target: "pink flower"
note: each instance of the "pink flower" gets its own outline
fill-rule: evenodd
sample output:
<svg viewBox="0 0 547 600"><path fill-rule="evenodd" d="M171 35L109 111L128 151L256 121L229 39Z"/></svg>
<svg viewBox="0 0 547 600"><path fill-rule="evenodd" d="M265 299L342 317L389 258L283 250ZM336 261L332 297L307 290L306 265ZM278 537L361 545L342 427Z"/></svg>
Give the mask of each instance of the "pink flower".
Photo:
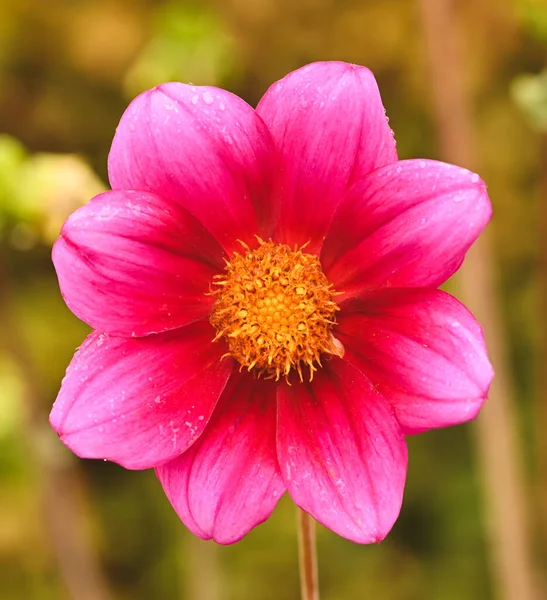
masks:
<svg viewBox="0 0 547 600"><path fill-rule="evenodd" d="M467 170L431 160L399 160L373 75L363 67L336 62L311 64L290 74L269 89L255 111L241 99L221 89L168 82L135 98L121 119L109 157L110 191L99 195L68 219L52 253L61 289L69 309L95 329L74 356L51 414L51 422L63 442L80 457L108 459L130 469L154 468L170 501L185 525L201 538L232 544L268 517L284 492L322 524L350 540L366 543L384 539L400 512L407 466L406 435L474 419L485 399L493 375L479 325L459 301L436 288L459 268L466 252L490 219L491 208L483 181Z"/></svg>

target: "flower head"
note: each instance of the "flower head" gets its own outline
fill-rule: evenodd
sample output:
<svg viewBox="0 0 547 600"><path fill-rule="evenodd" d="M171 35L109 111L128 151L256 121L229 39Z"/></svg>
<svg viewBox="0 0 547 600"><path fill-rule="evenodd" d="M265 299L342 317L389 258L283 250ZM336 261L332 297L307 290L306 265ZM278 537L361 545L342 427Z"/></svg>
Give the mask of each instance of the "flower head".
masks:
<svg viewBox="0 0 547 600"><path fill-rule="evenodd" d="M231 544L267 518L284 492L320 522L349 539L364 543L381 540L394 524L401 507L407 464L406 435L475 418L486 396L492 377L481 329L469 312L452 296L436 288L458 269L466 252L491 217L491 208L483 181L465 169L430 160L399 160L373 75L366 68L335 62L311 64L290 74L269 89L255 110L233 94L216 88L167 83L135 98L121 119L109 157L111 191L98 195L68 219L52 252L61 290L70 310L95 329L74 356L51 414L51 423L65 444L81 457L109 459L131 469L154 468L170 501L186 526L201 537Z"/></svg>

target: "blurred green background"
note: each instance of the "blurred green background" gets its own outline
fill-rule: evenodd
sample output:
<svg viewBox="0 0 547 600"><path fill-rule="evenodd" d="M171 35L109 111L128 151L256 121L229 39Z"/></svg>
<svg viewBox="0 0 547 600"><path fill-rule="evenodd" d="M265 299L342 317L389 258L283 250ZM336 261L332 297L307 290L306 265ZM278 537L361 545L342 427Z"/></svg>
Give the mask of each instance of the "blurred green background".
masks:
<svg viewBox="0 0 547 600"><path fill-rule="evenodd" d="M179 599L198 600L291 600L299 597L294 506L284 497L271 519L233 547L221 547L195 540L177 519L152 472L129 472L110 463L76 460L48 427L47 416L73 352L89 330L64 307L50 260L50 248L66 215L107 186L106 158L117 122L132 96L160 82L174 80L225 87L254 105L272 82L309 61L335 59L363 64L375 71L401 156L441 158L431 96L422 3L411 0L155 0L0 0L0 599L35 600ZM547 533L544 520L546 445L545 283L547 263L547 70L547 2L535 0L463 0L455 4L468 93L471 100L477 169L487 182L496 214L491 229L493 272L507 353L506 375L512 384L510 420L518 443L511 448L521 469L525 516L530 526L528 561L541 589ZM321 593L324 600L487 600L507 597L492 559L491 508L486 498L504 491L486 489L475 423L409 438L410 466L403 510L391 534L379 545L359 547L319 527L318 536Z"/></svg>

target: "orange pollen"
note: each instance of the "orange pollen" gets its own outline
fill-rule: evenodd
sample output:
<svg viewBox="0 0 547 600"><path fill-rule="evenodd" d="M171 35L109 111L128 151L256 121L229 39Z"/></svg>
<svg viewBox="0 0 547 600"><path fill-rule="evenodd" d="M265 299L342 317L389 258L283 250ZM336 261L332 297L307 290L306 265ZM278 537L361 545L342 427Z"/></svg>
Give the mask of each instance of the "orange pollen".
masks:
<svg viewBox="0 0 547 600"><path fill-rule="evenodd" d="M317 256L302 252L304 246L291 249L288 245L265 242L257 237L260 246L253 250L241 242L246 251L243 255L236 252L227 264L223 273L215 277L211 294L216 298L210 321L217 331L215 341L223 337L229 348L227 355L237 360L244 368L266 378L278 380L283 376L287 379L291 369L295 369L303 382L302 367L309 368L311 382L324 353L343 357L344 351L342 343L334 337L331 330L336 324L336 312L340 309L333 299L337 294L324 274Z"/></svg>

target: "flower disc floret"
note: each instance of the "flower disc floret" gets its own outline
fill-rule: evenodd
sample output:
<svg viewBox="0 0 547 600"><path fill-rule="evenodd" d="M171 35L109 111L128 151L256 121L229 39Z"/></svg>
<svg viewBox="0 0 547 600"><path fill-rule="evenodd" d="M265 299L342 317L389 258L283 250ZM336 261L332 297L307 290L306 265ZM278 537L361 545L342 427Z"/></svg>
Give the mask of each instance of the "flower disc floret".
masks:
<svg viewBox="0 0 547 600"><path fill-rule="evenodd" d="M216 340L224 337L229 349L228 354L238 361L242 367L266 378L288 377L291 369L295 369L303 381L302 366L308 366L311 381L324 353L343 356L343 345L334 337L331 330L336 323L335 315L339 308L334 300L336 293L323 272L317 256L303 252L303 247L298 248L259 239L259 247L253 250L244 244L245 254L235 253L222 274L215 277L213 294L216 300L210 320L217 331Z"/></svg>

